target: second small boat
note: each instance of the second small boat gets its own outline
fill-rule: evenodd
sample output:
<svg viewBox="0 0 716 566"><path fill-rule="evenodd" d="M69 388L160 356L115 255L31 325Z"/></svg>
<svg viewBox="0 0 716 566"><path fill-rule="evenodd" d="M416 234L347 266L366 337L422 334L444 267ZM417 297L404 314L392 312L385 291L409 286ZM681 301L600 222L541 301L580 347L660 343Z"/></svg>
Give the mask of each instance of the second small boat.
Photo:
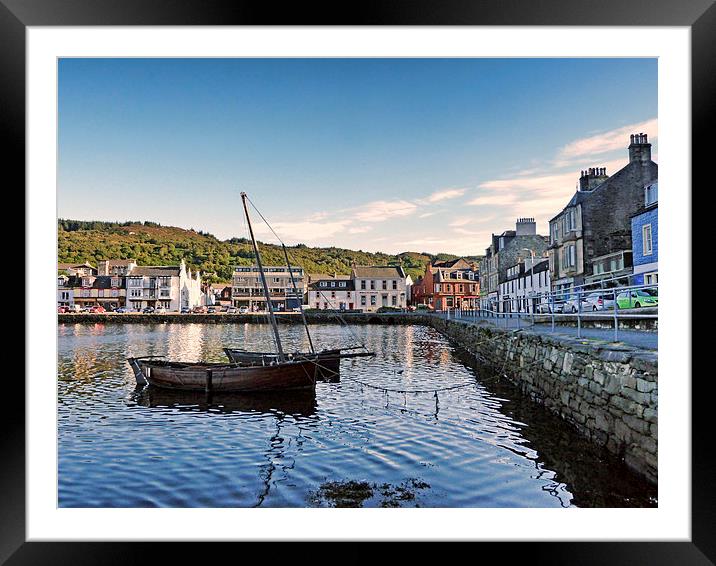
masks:
<svg viewBox="0 0 716 566"><path fill-rule="evenodd" d="M370 352L354 352L360 347L333 349L322 350L314 353L298 353L286 354L293 360L305 359L312 360L315 366L317 378L332 381L338 381L340 373L340 360L345 358L374 357L376 353ZM255 352L234 348L223 348L231 362L245 366L261 366L276 363L278 354L265 352Z"/></svg>

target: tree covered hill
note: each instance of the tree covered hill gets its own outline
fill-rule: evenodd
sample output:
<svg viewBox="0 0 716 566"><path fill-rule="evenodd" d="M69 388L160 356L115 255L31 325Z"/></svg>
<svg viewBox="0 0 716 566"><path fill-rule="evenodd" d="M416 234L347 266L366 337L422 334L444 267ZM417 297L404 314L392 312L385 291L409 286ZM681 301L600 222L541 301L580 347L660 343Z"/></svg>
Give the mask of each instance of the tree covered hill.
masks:
<svg viewBox="0 0 716 566"><path fill-rule="evenodd" d="M58 262L88 262L95 265L102 259L136 259L140 265L168 265L177 264L183 259L192 270L200 269L206 281L213 282L229 282L235 265L250 265L255 261L251 241L244 238L233 238L223 241L206 232L167 226L147 221L142 222L136 221L120 223L96 221L83 221L58 219ZM434 259L454 259L456 255L404 252L396 255L349 250L335 247L321 248L312 248L302 244L287 247L291 263L302 267L308 273L326 273L349 274L353 263L360 265L401 265L414 279L424 274L426 264ZM285 265L285 260L281 246L259 243L264 265ZM479 256L469 258L479 262Z"/></svg>

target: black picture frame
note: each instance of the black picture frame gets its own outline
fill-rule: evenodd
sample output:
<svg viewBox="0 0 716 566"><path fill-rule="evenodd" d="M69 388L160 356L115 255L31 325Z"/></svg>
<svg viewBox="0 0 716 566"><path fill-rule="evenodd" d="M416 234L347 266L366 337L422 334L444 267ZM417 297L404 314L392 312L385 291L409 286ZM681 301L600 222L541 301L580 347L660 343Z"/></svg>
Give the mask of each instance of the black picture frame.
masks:
<svg viewBox="0 0 716 566"><path fill-rule="evenodd" d="M293 3L278 8L272 3L165 0L0 0L0 77L0 122L6 142L6 173L13 173L14 187L25 186L25 39L27 26L178 25L534 25L593 26L689 26L692 34L692 164L694 177L706 181L711 159L707 125L716 96L716 7L713 0L662 0L638 1L612 0L553 0L546 2L522 0L460 1L398 1L322 4ZM716 503L713 460L710 438L713 391L711 375L705 374L692 381L692 537L690 542L581 542L482 543L513 561L556 564L713 564L716 560ZM208 552L205 544L41 542L25 542L25 383L6 374L3 392L18 410L14 413L3 411L0 516L0 560L9 565L32 564L133 564L161 558L162 563L215 560L214 548ZM691 362L684 363L684 384L691 378ZM691 187L679 188L688 196Z"/></svg>

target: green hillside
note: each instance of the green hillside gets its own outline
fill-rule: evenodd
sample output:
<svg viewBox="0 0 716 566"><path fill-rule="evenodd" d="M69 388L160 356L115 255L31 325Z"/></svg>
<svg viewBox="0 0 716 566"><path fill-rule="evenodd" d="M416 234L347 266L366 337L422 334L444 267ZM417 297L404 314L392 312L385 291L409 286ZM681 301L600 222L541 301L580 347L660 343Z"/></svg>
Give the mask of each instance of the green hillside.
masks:
<svg viewBox="0 0 716 566"><path fill-rule="evenodd" d="M140 265L168 265L177 264L183 259L192 270L200 269L207 282L229 282L235 265L252 265L254 255L250 241L243 238L234 238L223 241L205 232L165 226L152 222L133 222L117 223L94 221L80 221L59 219L58 224L58 262L88 262L94 265L101 259L136 259ZM349 274L353 262L359 265L401 265L414 279L424 274L426 264L433 259L451 259L458 256L447 254L432 255L425 253L406 252L396 255L349 250L340 248L313 248L299 244L287 248L291 263L302 267L308 273L326 273ZM285 265L282 249L278 245L260 244L262 259L266 265ZM477 262L480 257L473 257Z"/></svg>

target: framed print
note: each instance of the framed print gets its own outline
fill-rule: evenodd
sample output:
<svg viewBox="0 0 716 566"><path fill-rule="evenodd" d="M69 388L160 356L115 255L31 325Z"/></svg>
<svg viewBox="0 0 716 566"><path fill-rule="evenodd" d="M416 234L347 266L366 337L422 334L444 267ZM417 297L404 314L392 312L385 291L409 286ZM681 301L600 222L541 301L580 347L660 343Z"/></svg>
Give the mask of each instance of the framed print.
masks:
<svg viewBox="0 0 716 566"><path fill-rule="evenodd" d="M716 9L709 1L636 5L551 2L548 10L535 4L419 3L361 6L352 20L310 8L277 13L245 3L159 4L0 0L4 44L1 110L9 141L8 168L26 191L26 380L5 380L23 410L5 418L1 555L8 564L125 562L149 555L155 542L338 541L463 541L510 545L508 552L550 563L713 563L716 555L708 424L709 380L692 379L691 178L709 162L706 123L716 88L714 68ZM200 547L181 545L182 558L199 559Z"/></svg>

